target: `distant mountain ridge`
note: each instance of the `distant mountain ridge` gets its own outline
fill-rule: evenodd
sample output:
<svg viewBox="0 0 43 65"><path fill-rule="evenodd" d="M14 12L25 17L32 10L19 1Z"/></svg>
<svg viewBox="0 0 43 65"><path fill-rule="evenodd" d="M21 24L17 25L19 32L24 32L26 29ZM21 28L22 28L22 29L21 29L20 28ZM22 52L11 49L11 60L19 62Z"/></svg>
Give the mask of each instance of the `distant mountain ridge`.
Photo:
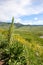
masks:
<svg viewBox="0 0 43 65"><path fill-rule="evenodd" d="M20 23L14 23L14 26L15 30L24 31L34 31L32 30L37 31L43 31L43 25L24 25ZM0 29L5 29L5 30L9 29L9 27L11 23L4 22L0 22Z"/></svg>
<svg viewBox="0 0 43 65"><path fill-rule="evenodd" d="M21 23L15 23L13 24L17 27L28 26L30 25L25 25ZM8 25L8 27L11 23L4 22L0 22L0 26L4 26Z"/></svg>
<svg viewBox="0 0 43 65"><path fill-rule="evenodd" d="M43 25L28 25L30 24L26 25L25 25L21 23L14 23L14 26L17 28L27 26L25 27L34 26L43 26ZM9 23L5 22L0 22L0 26L2 27L6 27L4 26L9 27L9 25L12 23L7 22Z"/></svg>

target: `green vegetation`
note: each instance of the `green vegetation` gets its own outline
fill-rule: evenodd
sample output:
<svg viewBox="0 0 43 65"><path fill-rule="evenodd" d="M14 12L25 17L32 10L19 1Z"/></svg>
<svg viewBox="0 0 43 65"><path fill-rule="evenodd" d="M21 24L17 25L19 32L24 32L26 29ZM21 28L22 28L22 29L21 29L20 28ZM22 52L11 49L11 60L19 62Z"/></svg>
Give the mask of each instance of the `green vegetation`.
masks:
<svg viewBox="0 0 43 65"><path fill-rule="evenodd" d="M43 65L43 38L40 38L40 36L43 36L43 26L34 26L36 25L33 26L29 25L25 25L19 24L19 23L14 25L14 16L12 19L12 23L11 24L9 23L1 23L0 26L0 60L3 60L4 62L4 64L2 65Z"/></svg>

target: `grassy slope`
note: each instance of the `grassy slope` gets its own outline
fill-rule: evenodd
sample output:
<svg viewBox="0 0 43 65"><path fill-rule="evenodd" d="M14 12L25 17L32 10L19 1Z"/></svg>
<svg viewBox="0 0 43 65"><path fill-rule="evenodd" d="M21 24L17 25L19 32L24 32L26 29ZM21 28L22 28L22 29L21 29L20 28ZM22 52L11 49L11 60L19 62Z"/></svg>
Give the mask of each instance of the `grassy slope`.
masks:
<svg viewBox="0 0 43 65"><path fill-rule="evenodd" d="M28 51L27 52L28 54L27 56L29 56L28 60L29 59L29 63L30 65L43 65L43 39L41 39L39 38L40 35L43 35L43 26L22 26L22 27L19 27L18 28L15 26L15 28L14 28L14 39L21 43L24 45L28 48ZM3 26L2 25L0 26L0 40L5 40L6 38L5 36L7 36L6 32L7 33L6 29L9 29L7 27L10 27L7 25L7 27L5 25ZM2 34L2 36L1 35ZM3 36L3 37L2 36ZM2 38L1 38L2 37Z"/></svg>

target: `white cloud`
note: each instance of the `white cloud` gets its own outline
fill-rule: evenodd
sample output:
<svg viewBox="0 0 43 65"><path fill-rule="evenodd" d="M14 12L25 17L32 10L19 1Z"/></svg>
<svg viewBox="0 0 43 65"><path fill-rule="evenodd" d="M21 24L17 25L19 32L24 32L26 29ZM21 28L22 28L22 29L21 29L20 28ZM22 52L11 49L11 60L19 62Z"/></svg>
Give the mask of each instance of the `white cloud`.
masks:
<svg viewBox="0 0 43 65"><path fill-rule="evenodd" d="M12 16L16 17L14 18L18 20L15 21L20 22L20 20L23 24L24 23L23 20L22 20L18 17L26 15L38 14L42 12L43 12L43 1L41 0L40 0L41 2L41 4L37 6L33 6L33 4L32 4L34 0L5 0L7 1L3 0L5 1L2 0L2 2L0 2L1 6L0 4L0 20L2 21L6 21L12 18ZM26 24L28 21L25 21ZM37 20L37 18L34 19ZM31 21L30 24L32 24Z"/></svg>
<svg viewBox="0 0 43 65"><path fill-rule="evenodd" d="M37 21L32 23L32 25L43 25L43 20L37 20Z"/></svg>
<svg viewBox="0 0 43 65"><path fill-rule="evenodd" d="M16 19L17 18L19 17L27 14L24 8L25 6L29 4L29 6L31 2L30 1L32 0L8 0L4 1L2 0L0 7L0 20L3 20L1 21L6 20L7 20L9 16L11 18L13 15Z"/></svg>
<svg viewBox="0 0 43 65"><path fill-rule="evenodd" d="M39 19L36 17L33 19L36 21Z"/></svg>
<svg viewBox="0 0 43 65"><path fill-rule="evenodd" d="M32 21L28 21L28 20L23 21L22 19L18 18L16 20L15 18L15 23L21 23L25 25L29 24L32 25Z"/></svg>

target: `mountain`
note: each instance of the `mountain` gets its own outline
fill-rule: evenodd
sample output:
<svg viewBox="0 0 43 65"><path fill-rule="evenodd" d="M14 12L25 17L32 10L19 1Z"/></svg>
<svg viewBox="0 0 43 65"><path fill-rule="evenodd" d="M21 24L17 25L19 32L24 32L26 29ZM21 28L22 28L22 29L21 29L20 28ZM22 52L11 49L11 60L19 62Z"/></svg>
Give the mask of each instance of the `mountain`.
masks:
<svg viewBox="0 0 43 65"><path fill-rule="evenodd" d="M16 29L21 29L19 30L23 29L26 30L24 29L29 30L29 29L32 30L33 29L34 30L35 29L36 31L37 27L39 31L39 29L42 30L43 30L43 25L24 25L20 23L14 23L14 25ZM11 23L4 22L0 22L0 28L4 28L8 29Z"/></svg>
<svg viewBox="0 0 43 65"><path fill-rule="evenodd" d="M4 22L0 22L0 28L8 29L11 23ZM20 23L14 23L15 28L19 29L17 28L22 27L24 26L24 25Z"/></svg>
<svg viewBox="0 0 43 65"><path fill-rule="evenodd" d="M28 25L24 25L20 23L14 23L14 24L16 28L26 26L30 26ZM0 26L9 26L11 23L4 22L0 22Z"/></svg>

